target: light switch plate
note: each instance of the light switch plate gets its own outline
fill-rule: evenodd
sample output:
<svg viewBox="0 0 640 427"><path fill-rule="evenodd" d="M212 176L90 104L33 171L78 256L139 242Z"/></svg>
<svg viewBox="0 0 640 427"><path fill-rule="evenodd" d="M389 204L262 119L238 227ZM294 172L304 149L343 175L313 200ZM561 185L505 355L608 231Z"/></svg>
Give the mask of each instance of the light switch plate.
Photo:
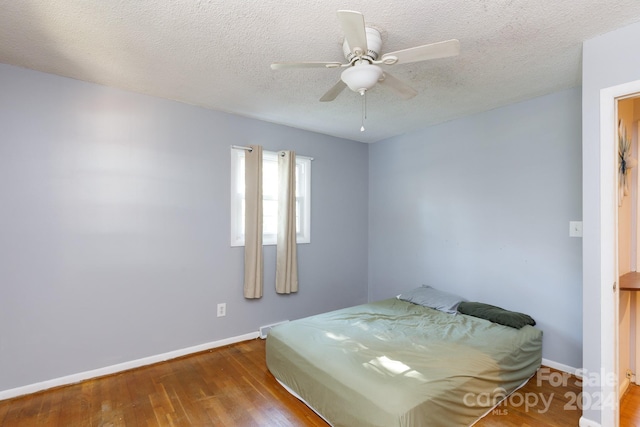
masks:
<svg viewBox="0 0 640 427"><path fill-rule="evenodd" d="M569 226L570 227L569 234L570 237L582 237L583 233L583 225L582 221L570 221Z"/></svg>

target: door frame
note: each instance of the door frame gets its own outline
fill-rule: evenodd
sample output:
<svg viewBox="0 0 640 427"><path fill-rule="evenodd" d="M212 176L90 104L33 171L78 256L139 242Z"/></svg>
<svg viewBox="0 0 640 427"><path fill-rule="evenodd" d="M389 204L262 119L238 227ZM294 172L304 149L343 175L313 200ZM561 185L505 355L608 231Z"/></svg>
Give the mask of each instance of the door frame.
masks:
<svg viewBox="0 0 640 427"><path fill-rule="evenodd" d="M619 348L619 312L618 237L618 201L617 197L618 185L617 136L617 104L620 99L638 96L640 92L640 80L630 82L600 90L600 240L601 340L601 359L602 373L600 391L604 403L611 399L612 405L602 404L601 423L603 427L617 427L619 423L619 391L618 380L619 368L618 364ZM610 372L614 380L610 381Z"/></svg>

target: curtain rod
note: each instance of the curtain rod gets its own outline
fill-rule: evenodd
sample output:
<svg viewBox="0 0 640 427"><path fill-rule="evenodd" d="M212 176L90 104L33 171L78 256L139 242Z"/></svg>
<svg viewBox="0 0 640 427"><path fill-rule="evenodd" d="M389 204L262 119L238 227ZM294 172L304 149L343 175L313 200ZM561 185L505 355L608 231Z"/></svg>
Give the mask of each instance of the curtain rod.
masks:
<svg viewBox="0 0 640 427"><path fill-rule="evenodd" d="M231 148L234 149L244 150L247 151L252 152L252 148L247 146L231 145ZM310 160L312 161L315 159L312 157L300 155L296 155L297 157Z"/></svg>

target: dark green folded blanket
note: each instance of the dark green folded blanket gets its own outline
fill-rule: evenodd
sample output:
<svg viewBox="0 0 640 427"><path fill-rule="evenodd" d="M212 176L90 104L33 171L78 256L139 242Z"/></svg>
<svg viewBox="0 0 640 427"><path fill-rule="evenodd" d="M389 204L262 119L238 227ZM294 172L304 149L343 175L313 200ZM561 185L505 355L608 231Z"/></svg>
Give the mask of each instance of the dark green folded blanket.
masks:
<svg viewBox="0 0 640 427"><path fill-rule="evenodd" d="M502 308L487 304L478 302L469 302L463 301L458 305L457 309L460 313L488 320L492 322L519 329L527 325L535 326L536 322L533 318L526 314L506 310Z"/></svg>

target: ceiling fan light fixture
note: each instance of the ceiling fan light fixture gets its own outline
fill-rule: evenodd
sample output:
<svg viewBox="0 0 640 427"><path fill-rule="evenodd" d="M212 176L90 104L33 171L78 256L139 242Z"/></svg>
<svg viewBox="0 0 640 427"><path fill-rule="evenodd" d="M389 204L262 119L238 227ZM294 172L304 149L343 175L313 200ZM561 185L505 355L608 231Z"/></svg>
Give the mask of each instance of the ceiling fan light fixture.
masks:
<svg viewBox="0 0 640 427"><path fill-rule="evenodd" d="M361 93L373 87L383 75L383 71L380 67L364 62L348 68L342 72L341 79L352 91Z"/></svg>

